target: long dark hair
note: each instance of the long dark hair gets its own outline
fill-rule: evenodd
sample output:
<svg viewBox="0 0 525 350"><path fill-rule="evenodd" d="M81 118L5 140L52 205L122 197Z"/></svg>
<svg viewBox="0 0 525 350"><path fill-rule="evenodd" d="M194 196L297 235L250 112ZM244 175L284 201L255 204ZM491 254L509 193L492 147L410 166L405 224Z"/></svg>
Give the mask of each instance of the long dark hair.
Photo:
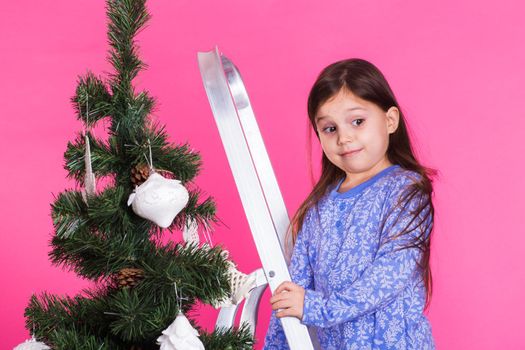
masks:
<svg viewBox="0 0 525 350"><path fill-rule="evenodd" d="M426 297L425 310L429 305L432 293L432 276L430 268L430 252L431 234L433 227L434 207L432 201L433 188L431 179L437 174L436 170L423 166L415 157L408 133L407 126L403 113L390 87L382 73L371 63L362 59L354 58L336 62L328 66L321 72L310 91L307 107L310 124L318 139L319 135L315 123L315 118L320 106L343 90L348 91L364 100L374 103L385 112L393 105L399 109L399 122L397 130L389 136L389 145L387 151L387 157L391 163L399 165L405 169L414 171L421 175L419 180L414 183L400 200L400 205L417 196L421 199L414 214L414 218L420 217L422 212L425 216L409 229L413 221L397 236L410 232L417 228L421 227L421 235L404 248L414 247L421 250L421 259L417 263L422 275L426 291ZM321 176L306 199L301 205L291 220L290 229L292 236L292 242L295 243L298 233L301 229L308 210L316 205L326 192L329 187L345 177L345 172L330 162L323 152L322 159Z"/></svg>

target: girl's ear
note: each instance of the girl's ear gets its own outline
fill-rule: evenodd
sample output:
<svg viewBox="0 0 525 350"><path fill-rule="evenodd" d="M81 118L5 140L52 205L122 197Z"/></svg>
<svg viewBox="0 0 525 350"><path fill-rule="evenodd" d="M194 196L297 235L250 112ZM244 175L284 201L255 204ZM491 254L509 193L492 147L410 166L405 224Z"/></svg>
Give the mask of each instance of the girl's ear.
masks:
<svg viewBox="0 0 525 350"><path fill-rule="evenodd" d="M390 134L394 133L397 129L399 124L399 110L397 107L393 106L391 107L390 107L386 113L387 125L387 129L389 134Z"/></svg>

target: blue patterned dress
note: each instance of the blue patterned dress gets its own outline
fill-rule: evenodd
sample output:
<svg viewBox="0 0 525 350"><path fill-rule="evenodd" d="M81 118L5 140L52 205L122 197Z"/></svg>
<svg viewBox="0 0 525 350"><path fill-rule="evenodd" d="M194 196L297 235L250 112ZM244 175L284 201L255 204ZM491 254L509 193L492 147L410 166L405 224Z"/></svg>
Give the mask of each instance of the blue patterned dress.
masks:
<svg viewBox="0 0 525 350"><path fill-rule="evenodd" d="M425 289L421 275L416 264L422 254L415 248L399 249L420 233L415 230L406 235L393 237L409 224L415 216L412 212L422 198L421 193L399 207L395 205L403 192L416 179L420 177L418 173L404 169L398 165L392 165L361 184L343 193L338 192L342 180L328 191L318 204L318 211L314 209L309 210L295 244L289 268L292 280L306 289L302 323L315 329L322 349L328 350L357 349L413 349L422 350L435 348L430 323L424 315ZM281 323L273 311L265 341L264 350L288 349ZM428 205L413 223L421 223L428 210ZM426 220L434 220L430 214Z"/></svg>

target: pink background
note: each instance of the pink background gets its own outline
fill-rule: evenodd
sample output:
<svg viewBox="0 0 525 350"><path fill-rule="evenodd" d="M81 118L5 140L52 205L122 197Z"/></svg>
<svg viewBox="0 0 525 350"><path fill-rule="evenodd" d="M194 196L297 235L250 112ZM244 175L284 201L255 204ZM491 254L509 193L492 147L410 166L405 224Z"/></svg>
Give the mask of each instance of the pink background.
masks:
<svg viewBox="0 0 525 350"><path fill-rule="evenodd" d="M217 226L212 240L225 244L243 271L251 271L260 265L244 214L201 81L196 59L197 51L209 51L217 45L241 70L289 212L293 213L310 189L306 151L306 96L319 70L335 60L357 56L372 61L384 72L405 111L421 161L441 172L435 184L436 224L434 234L432 264L436 289L429 313L438 349L524 349L525 277L523 266L525 185L523 181L524 130L525 30L522 20L525 8L521 1L325 1L150 1L149 8L153 17L147 29L139 36L142 57L151 67L136 79L139 89L148 89L159 101L155 118L166 125L174 143L187 141L202 154L204 166L196 184L217 200L218 214L225 225ZM65 179L63 152L81 126L75 119L69 100L74 93L77 76L89 69L100 75L111 68L105 60L107 51L104 0L3 1L0 16L0 149L2 221L1 230L0 349L9 349L28 338L22 314L32 292L75 293L88 284L50 264L47 257L51 232L50 205L55 195L73 184ZM269 320L268 296L266 292L260 317L258 336L261 343ZM200 323L211 329L217 313L211 306L200 310Z"/></svg>

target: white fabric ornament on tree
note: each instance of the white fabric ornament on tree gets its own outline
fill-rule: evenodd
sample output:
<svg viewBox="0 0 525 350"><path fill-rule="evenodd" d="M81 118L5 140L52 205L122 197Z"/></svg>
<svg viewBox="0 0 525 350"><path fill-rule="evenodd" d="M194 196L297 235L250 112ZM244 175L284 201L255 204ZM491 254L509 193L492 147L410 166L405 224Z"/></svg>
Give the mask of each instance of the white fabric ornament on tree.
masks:
<svg viewBox="0 0 525 350"><path fill-rule="evenodd" d="M251 291L256 285L256 276L252 274L247 275L238 270L234 262L228 259L229 257L229 253L227 250L223 250L221 253L228 265L228 269L227 273L230 284L230 288L231 292L230 296L223 299L215 302L214 305L215 308L226 307L239 304L243 299L248 297Z"/></svg>
<svg viewBox="0 0 525 350"><path fill-rule="evenodd" d="M41 342L38 342L34 336L33 335L31 340L27 340L23 343L18 345L12 350L48 350L52 348Z"/></svg>
<svg viewBox="0 0 525 350"><path fill-rule="evenodd" d="M183 313L179 312L179 313L174 321L166 330L162 331L162 335L156 340L160 346L160 350L205 350L204 345L198 337L198 331L192 327L190 323Z"/></svg>
<svg viewBox="0 0 525 350"><path fill-rule="evenodd" d="M171 179L166 178L157 173L153 172L143 184L135 188L134 192L130 195L127 203L132 206L133 210L137 215L153 222L163 228L169 227L176 216L186 205L189 199L189 193L179 180Z"/></svg>
<svg viewBox="0 0 525 350"><path fill-rule="evenodd" d="M199 245L200 241L198 230L198 225L196 221L192 219L185 224L183 232L183 238L185 242L190 244L193 243Z"/></svg>

